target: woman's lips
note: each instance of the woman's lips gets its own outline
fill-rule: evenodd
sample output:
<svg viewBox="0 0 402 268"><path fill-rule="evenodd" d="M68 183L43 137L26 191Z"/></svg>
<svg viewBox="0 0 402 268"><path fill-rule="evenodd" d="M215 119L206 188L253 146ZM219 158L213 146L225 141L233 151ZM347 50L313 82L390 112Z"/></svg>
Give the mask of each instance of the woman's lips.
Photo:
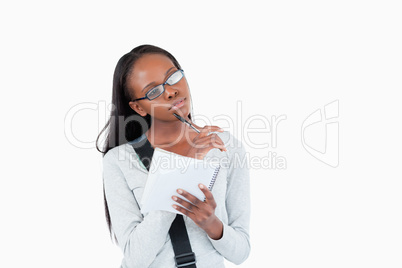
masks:
<svg viewBox="0 0 402 268"><path fill-rule="evenodd" d="M181 98L172 105L171 109L178 109L184 106L185 102L185 98Z"/></svg>

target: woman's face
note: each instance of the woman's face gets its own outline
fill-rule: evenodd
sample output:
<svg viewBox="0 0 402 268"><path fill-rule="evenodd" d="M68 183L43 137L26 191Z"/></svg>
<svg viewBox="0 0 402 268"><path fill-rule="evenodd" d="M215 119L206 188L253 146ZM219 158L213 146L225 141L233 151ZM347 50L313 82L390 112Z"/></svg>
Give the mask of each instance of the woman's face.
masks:
<svg viewBox="0 0 402 268"><path fill-rule="evenodd" d="M190 93L186 79L183 77L180 81L173 85L164 85L165 91L159 96L151 101L148 99L139 100L128 103L132 109L142 116L149 114L155 119L166 121L175 121L177 120L173 113L176 113L186 118L190 112ZM147 92L156 86L164 83L168 77L178 70L169 58L160 54L146 54L136 61L132 72L127 81L128 87L131 91L131 96L135 99L144 97ZM173 107L174 104L183 99L184 104L179 107Z"/></svg>

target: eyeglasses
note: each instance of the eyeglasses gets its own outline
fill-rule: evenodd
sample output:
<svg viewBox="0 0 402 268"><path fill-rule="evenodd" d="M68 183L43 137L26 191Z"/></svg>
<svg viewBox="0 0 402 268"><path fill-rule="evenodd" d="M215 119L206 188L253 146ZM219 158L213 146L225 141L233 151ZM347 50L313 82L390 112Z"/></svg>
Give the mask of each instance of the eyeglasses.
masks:
<svg viewBox="0 0 402 268"><path fill-rule="evenodd" d="M171 86L179 82L184 76L184 71L180 69L176 71L171 75L170 75L164 83L157 86L156 86L147 92L144 97L132 100L132 102L144 99L152 100L158 97L165 91L165 87L163 87L167 84Z"/></svg>

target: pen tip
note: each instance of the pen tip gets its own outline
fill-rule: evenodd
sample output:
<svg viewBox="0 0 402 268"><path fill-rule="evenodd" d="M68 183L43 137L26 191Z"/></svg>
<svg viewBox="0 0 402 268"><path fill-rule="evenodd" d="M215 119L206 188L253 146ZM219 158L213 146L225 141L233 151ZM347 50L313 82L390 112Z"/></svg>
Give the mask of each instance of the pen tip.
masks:
<svg viewBox="0 0 402 268"><path fill-rule="evenodd" d="M174 112L174 116L179 120L183 122L185 121L183 121L184 119L183 118L175 113Z"/></svg>

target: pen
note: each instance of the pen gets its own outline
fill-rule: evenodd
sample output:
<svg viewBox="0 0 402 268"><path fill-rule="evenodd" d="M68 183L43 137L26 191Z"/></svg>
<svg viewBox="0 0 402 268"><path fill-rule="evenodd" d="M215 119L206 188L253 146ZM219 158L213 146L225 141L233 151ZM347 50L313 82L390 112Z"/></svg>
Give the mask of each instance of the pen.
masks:
<svg viewBox="0 0 402 268"><path fill-rule="evenodd" d="M201 132L197 129L189 122L182 117L178 115L175 113L174 112L174 116L178 119L184 123L188 125L198 133L199 133Z"/></svg>

